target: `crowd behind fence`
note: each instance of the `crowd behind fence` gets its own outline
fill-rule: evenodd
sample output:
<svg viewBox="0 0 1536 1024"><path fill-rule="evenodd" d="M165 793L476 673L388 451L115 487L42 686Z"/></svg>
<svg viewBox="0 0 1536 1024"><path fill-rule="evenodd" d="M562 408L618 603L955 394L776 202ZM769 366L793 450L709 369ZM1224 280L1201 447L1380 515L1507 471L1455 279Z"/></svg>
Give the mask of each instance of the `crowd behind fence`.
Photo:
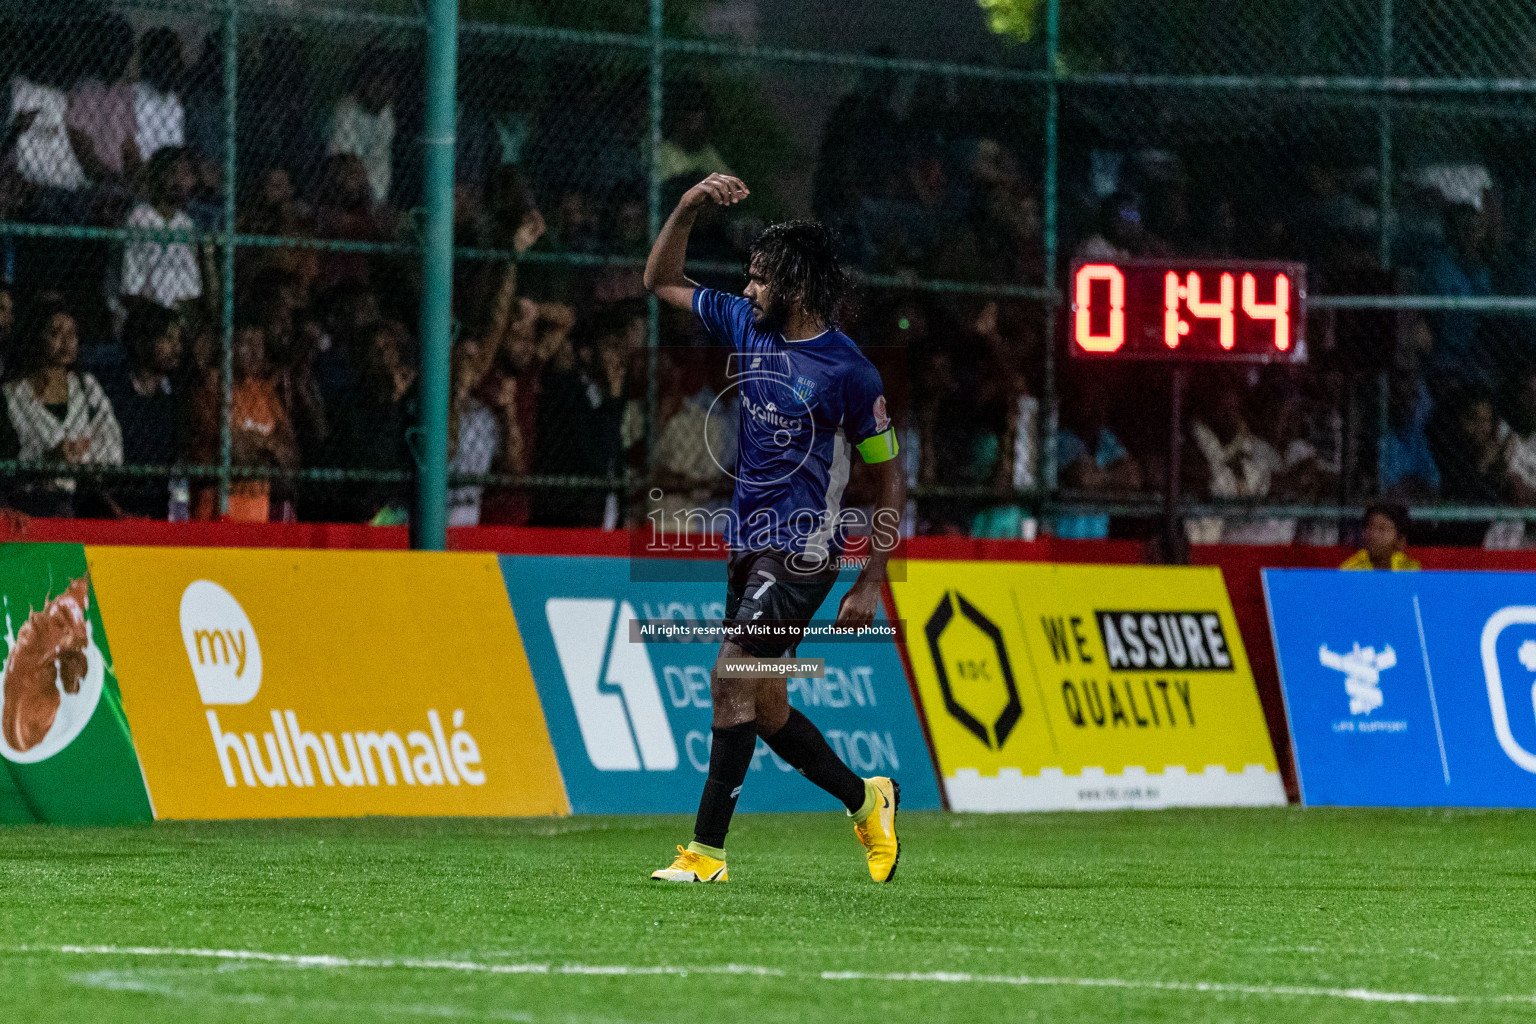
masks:
<svg viewBox="0 0 1536 1024"><path fill-rule="evenodd" d="M882 366L907 460L913 530L986 536L1151 537L1167 458L1168 380L1161 370L1078 367L1064 357L1060 294L1072 257L1159 256L1305 260L1312 304L1306 366L1196 372L1188 403L1184 482L1191 542L1348 543L1358 508L1378 496L1411 503L1422 541L1520 546L1536 503L1536 195L1528 181L1536 103L1536 20L1517 2L1194 3L1188 0L1022 3L1010 31L959 59L934 38L902 32L901 3L825 12L822 48L789 47L774 4L529 3L460 6L448 523L613 526L729 498L731 436L707 413L723 382L698 326L649 302L641 284L642 260L661 218L687 187L714 170L747 178L754 201L701 221L689 252L699 281L738 289L747 243L770 220L812 214L835 228L861 285L843 326ZM389 4L71 3L1 7L0 66L11 95L0 158L0 461L7 504L27 514L401 522L410 515L418 398L425 22ZM888 17L887 49L842 48L836 19ZM855 474L848 504L872 501Z"/></svg>

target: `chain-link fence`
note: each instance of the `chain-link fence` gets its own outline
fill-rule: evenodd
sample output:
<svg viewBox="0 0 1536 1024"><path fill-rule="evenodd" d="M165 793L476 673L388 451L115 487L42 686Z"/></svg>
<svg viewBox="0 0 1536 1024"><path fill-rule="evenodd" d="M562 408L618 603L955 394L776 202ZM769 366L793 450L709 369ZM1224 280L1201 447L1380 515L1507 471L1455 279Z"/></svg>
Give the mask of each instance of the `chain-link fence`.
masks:
<svg viewBox="0 0 1536 1024"><path fill-rule="evenodd" d="M448 522L602 526L638 521L673 494L719 497L728 476L685 428L711 382L697 326L647 301L639 273L650 239L681 191L711 171L731 170L753 185L753 202L701 221L689 248L698 280L738 289L746 244L769 221L812 214L837 229L861 289L844 329L894 367L891 404L906 454L915 530L993 536L1152 537L1166 462L1168 383L1160 372L1073 366L1060 339L1062 268L1079 253L1304 259L1310 271L1310 361L1305 367L1196 375L1189 399L1185 484L1190 539L1339 542L1369 500L1412 503L1427 540L1520 544L1536 479L1536 195L1523 174L1536 104L1536 17L1512 0L1475 5L1438 0L1239 0L919 2L470 2L460 4ZM390 1L72 3L6 7L0 56L12 97L0 170L0 340L7 414L0 422L7 501L28 514L399 521L411 510L419 379L426 20L414 5ZM855 474L848 501L872 501Z"/></svg>

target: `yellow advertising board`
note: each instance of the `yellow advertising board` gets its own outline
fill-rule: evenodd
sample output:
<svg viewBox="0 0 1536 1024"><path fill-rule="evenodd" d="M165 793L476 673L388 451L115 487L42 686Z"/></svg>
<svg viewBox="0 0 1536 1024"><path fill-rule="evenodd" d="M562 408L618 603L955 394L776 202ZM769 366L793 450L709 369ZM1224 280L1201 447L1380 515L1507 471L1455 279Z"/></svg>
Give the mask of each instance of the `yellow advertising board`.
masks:
<svg viewBox="0 0 1536 1024"><path fill-rule="evenodd" d="M85 555L112 650L124 704L157 819L187 819L378 815L536 815L569 813L566 796L497 560L489 555L370 552L120 548L88 547Z"/></svg>
<svg viewBox="0 0 1536 1024"><path fill-rule="evenodd" d="M997 811L1284 804L1284 791L1254 682L1219 569L1130 567L909 560L906 580L891 584L949 803L956 810Z"/></svg>

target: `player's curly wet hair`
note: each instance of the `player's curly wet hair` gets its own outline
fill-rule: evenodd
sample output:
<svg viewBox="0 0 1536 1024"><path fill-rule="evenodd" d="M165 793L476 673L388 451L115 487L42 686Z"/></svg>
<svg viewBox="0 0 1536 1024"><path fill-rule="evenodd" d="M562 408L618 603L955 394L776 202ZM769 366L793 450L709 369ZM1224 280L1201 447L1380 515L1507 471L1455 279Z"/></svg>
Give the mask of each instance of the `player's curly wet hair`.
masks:
<svg viewBox="0 0 1536 1024"><path fill-rule="evenodd" d="M778 296L796 304L828 326L837 324L849 286L849 275L840 262L835 235L819 221L799 219L773 225L760 232L748 250L748 267L756 266L759 274Z"/></svg>

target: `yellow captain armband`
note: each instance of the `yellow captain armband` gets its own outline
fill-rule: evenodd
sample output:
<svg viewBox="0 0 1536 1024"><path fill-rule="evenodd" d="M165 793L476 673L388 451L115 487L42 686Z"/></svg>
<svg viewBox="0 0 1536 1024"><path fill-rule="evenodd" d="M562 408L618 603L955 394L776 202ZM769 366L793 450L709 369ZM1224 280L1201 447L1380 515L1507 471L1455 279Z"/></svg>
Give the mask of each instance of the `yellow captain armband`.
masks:
<svg viewBox="0 0 1536 1024"><path fill-rule="evenodd" d="M896 457L899 452L899 447L894 429L888 429L883 432L872 436L857 444L857 449L866 464L876 464L888 461Z"/></svg>

